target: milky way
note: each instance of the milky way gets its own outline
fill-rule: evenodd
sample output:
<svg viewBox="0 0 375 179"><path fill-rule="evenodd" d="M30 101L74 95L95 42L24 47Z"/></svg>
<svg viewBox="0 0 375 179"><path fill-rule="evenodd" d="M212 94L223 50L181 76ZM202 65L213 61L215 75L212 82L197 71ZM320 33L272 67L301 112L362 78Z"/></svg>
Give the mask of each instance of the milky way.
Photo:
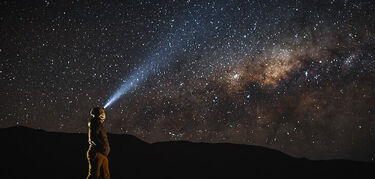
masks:
<svg viewBox="0 0 375 179"><path fill-rule="evenodd" d="M240 1L109 1L73 1L57 2L47 1L23 2L1 1L0 24L0 77L1 81L0 100L1 113L0 128L19 125L52 131L86 133L90 107L107 105L107 132L122 134L131 134L149 142L173 140L186 140L196 142L224 142L265 146L280 150L294 156L315 159L326 159L339 158L371 161L375 159L375 4L371 1Z"/></svg>

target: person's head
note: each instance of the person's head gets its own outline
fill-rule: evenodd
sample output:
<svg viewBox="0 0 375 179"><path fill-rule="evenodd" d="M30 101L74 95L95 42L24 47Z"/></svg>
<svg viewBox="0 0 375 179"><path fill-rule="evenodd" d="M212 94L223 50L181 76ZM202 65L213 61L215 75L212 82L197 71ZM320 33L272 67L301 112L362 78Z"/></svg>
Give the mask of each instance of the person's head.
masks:
<svg viewBox="0 0 375 179"><path fill-rule="evenodd" d="M99 107L95 107L91 109L90 114L92 117L97 117L104 121L106 116L105 117L105 112L103 108Z"/></svg>

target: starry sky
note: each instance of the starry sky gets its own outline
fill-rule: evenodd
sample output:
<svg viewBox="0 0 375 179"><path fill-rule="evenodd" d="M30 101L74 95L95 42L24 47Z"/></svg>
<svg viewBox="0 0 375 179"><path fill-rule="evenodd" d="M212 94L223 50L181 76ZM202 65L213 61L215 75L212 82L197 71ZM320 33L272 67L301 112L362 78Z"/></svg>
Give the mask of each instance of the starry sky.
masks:
<svg viewBox="0 0 375 179"><path fill-rule="evenodd" d="M86 133L90 107L104 106L119 90L121 94L106 110L107 119L105 125L108 132L120 134L132 134L148 142L179 140L214 143L223 142L264 146L282 151L293 156L314 159L345 159L375 161L375 3L370 0L366 1L337 0L325 1L276 0L268 1L237 1L233 0L211 1L130 1L54 1L50 0L32 1L0 1L0 117L0 128L20 125L49 131Z"/></svg>

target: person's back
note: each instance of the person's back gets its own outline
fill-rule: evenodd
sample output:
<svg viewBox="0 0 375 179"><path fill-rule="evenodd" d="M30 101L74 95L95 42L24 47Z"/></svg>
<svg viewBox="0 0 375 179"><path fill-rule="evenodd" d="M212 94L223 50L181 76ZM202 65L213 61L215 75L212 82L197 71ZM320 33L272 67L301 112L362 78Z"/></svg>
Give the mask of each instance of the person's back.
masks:
<svg viewBox="0 0 375 179"><path fill-rule="evenodd" d="M108 138L104 128L103 123L105 119L105 114L104 109L100 108L93 108L90 113L92 117L88 123L89 129L88 133L89 143L89 148L87 152L87 156L89 164L89 171L87 179L104 177L106 179L110 177L108 163L108 159L107 157L109 153L110 149Z"/></svg>

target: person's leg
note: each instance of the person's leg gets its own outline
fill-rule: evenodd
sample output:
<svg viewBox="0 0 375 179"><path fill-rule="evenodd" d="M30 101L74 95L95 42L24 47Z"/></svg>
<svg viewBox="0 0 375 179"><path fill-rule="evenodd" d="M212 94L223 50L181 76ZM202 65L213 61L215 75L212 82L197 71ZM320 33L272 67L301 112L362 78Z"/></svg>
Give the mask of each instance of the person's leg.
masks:
<svg viewBox="0 0 375 179"><path fill-rule="evenodd" d="M97 164L96 166L95 177L93 178L97 179L98 177L98 179L102 177L101 173L103 162L104 159L102 154L98 152L96 154Z"/></svg>
<svg viewBox="0 0 375 179"><path fill-rule="evenodd" d="M88 174L87 179L90 179L95 178L96 171L98 170L97 166L98 160L96 156L96 152L88 151L87 154L88 164L89 162Z"/></svg>
<svg viewBox="0 0 375 179"><path fill-rule="evenodd" d="M88 150L87 153L87 158L89 166L88 167L88 174L87 179L90 179L92 167L90 160L90 150Z"/></svg>
<svg viewBox="0 0 375 179"><path fill-rule="evenodd" d="M102 167L103 171L103 175L104 179L110 179L109 165L108 158L108 157L103 155L104 157Z"/></svg>

